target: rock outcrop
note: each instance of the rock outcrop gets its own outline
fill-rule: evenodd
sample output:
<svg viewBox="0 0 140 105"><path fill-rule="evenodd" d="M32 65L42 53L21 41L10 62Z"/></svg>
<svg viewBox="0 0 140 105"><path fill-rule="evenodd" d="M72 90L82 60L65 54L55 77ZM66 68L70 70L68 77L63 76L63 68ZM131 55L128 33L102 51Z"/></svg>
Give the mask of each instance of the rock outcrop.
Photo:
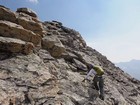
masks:
<svg viewBox="0 0 140 105"><path fill-rule="evenodd" d="M104 56L100 53L94 49L86 45L86 43L80 34L80 33L72 29L66 27L60 22L55 21L49 22L41 22L37 17L36 13L29 9L25 8L20 8L15 12L13 12L9 9L3 6L0 6L0 71L0 105L140 105L140 81L133 78L129 75L125 73L119 68L117 67ZM105 70L104 79L105 100L104 101L99 98L99 93L93 88L92 83L92 77L90 81L82 82L87 73L87 69L86 64L88 63L99 65Z"/></svg>
<svg viewBox="0 0 140 105"><path fill-rule="evenodd" d="M28 46L28 50L33 50L34 46L40 46L41 44L41 40L43 36L45 33L44 28L42 22L39 21L36 14L31 10L26 8L21 8L17 9L17 12L13 12L9 9L3 6L0 6L0 36L3 37L7 38L8 41L8 38L20 39L20 40L24 41L25 44L28 43L29 42L32 44L27 44L31 46L29 48ZM8 43L9 47L7 51L13 52L12 48L15 48L14 43L12 46L10 42L9 45ZM22 53L24 48L21 48L16 51L14 49L14 52L20 52ZM32 51L26 51L26 55L27 54L30 52L34 52ZM0 49L4 51L3 47L2 49L1 47ZM17 45L19 41L17 41L16 45ZM18 44L21 45L21 43ZM2 47L2 42L1 45ZM27 47L25 48L27 49ZM6 52L6 49L5 50ZM10 49L12 50L9 50ZM22 51L19 51L20 50Z"/></svg>
<svg viewBox="0 0 140 105"><path fill-rule="evenodd" d="M32 43L28 42L25 42L21 40L11 38L1 37L0 38L0 50L3 51L11 53L22 53L27 54L32 53L34 47Z"/></svg>
<svg viewBox="0 0 140 105"><path fill-rule="evenodd" d="M7 21L0 21L0 28L1 32L0 30L0 35L4 37L10 37L20 39L27 42L31 42L35 45L39 44L41 41L41 36L37 35L31 31L29 30L24 29L23 27L14 23Z"/></svg>

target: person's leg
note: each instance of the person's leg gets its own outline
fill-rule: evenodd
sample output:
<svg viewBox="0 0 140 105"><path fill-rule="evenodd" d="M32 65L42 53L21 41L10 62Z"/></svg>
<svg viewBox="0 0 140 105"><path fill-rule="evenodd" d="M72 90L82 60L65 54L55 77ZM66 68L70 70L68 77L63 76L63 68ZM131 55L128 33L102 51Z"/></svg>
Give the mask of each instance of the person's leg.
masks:
<svg viewBox="0 0 140 105"><path fill-rule="evenodd" d="M98 77L96 75L93 80L93 85L94 85L96 90L99 90L98 83Z"/></svg>
<svg viewBox="0 0 140 105"><path fill-rule="evenodd" d="M103 101L104 99L104 81L102 77L99 78L99 83L100 93L100 97Z"/></svg>

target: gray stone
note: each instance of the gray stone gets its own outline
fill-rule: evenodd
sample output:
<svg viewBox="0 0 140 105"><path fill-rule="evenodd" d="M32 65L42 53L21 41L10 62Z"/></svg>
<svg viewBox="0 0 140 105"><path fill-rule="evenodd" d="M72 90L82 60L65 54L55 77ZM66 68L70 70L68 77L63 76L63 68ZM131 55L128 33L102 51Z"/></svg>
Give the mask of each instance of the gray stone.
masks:
<svg viewBox="0 0 140 105"><path fill-rule="evenodd" d="M42 47L47 50L49 51L52 56L57 57L61 56L63 52L64 53L65 52L65 48L60 41L56 36L50 35L52 36L45 36L42 40Z"/></svg>
<svg viewBox="0 0 140 105"><path fill-rule="evenodd" d="M16 21L16 14L8 9L2 6L0 8L0 20L6 20L14 22Z"/></svg>
<svg viewBox="0 0 140 105"><path fill-rule="evenodd" d="M18 7L17 12L22 12L31 16L36 17L37 17L36 13L32 10L28 8L19 8Z"/></svg>
<svg viewBox="0 0 140 105"><path fill-rule="evenodd" d="M21 26L14 23L8 21L4 21L0 20L0 28L1 32L0 30L0 36L7 37L9 37L23 40L24 41L31 42L36 45L40 43L41 41L41 36L37 35L33 32L25 29Z"/></svg>
<svg viewBox="0 0 140 105"><path fill-rule="evenodd" d="M0 38L0 50L2 51L16 53L20 53L29 54L33 52L34 45L31 43L27 43L21 40L11 38L1 37Z"/></svg>

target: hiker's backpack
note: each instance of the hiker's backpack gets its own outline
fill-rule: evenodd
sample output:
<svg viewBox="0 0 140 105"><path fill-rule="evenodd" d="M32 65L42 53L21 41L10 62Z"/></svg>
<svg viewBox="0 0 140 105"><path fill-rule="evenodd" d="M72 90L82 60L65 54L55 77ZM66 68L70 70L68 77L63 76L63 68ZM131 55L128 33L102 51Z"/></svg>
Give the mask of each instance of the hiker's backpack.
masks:
<svg viewBox="0 0 140 105"><path fill-rule="evenodd" d="M104 70L99 66L93 66L93 69L96 71L97 75L102 76L104 74Z"/></svg>

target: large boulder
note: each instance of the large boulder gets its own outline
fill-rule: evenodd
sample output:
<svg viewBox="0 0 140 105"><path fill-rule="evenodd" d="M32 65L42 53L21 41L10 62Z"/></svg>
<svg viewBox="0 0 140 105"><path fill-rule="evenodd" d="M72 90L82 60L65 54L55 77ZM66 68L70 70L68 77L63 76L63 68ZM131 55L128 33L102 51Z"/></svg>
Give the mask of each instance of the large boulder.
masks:
<svg viewBox="0 0 140 105"><path fill-rule="evenodd" d="M38 19L36 13L32 10L28 8L18 8L16 12L17 20L17 24L19 24L25 28L26 29L33 31L35 33L40 34L38 35L43 36L44 32L43 29L43 25L42 24Z"/></svg>
<svg viewBox="0 0 140 105"><path fill-rule="evenodd" d="M24 27L22 28L26 28L25 29L33 31L35 33L41 35L39 36L44 36L42 35L46 32L43 31L43 29L44 31L42 23L39 21L35 13L31 10L27 8L20 8L16 11L18 12L13 12L9 9L3 6L0 6L0 20L12 21L10 22L12 22L20 25Z"/></svg>
<svg viewBox="0 0 140 105"><path fill-rule="evenodd" d="M49 52L50 52L52 56L57 57L61 56L63 52L64 53L65 52L65 48L61 42L56 36L52 35L50 36L45 36L42 40L42 47L47 50L49 50Z"/></svg>
<svg viewBox="0 0 140 105"><path fill-rule="evenodd" d="M0 37L0 50L2 51L14 53L21 53L28 54L33 52L34 45L31 43L27 43L21 40L17 39L2 37Z"/></svg>
<svg viewBox="0 0 140 105"><path fill-rule="evenodd" d="M32 10L28 8L19 8L18 7L17 12L22 12L29 15L33 17L37 17L36 13Z"/></svg>
<svg viewBox="0 0 140 105"><path fill-rule="evenodd" d="M7 21L2 21L1 19L0 24L0 28L1 32L0 30L0 36L7 37L15 38L20 39L27 42L31 42L36 45L40 43L41 39L41 36L38 35L31 31L25 29L21 26L11 22Z"/></svg>
<svg viewBox="0 0 140 105"><path fill-rule="evenodd" d="M22 28L26 28L25 29L33 31L35 33L41 35L39 36L43 36L45 32L44 31L42 23L36 18L30 16L23 13L18 13L16 14L17 18L17 22L16 23L22 26L24 27Z"/></svg>
<svg viewBox="0 0 140 105"><path fill-rule="evenodd" d="M16 20L16 14L8 9L8 8L3 7L5 6L0 6L0 20L5 20L15 22Z"/></svg>
<svg viewBox="0 0 140 105"><path fill-rule="evenodd" d="M38 23L25 17L19 17L18 19L17 17L18 24L22 26L24 27L22 28L26 28L25 29L33 31L35 33L41 35L39 36L43 36L43 35L45 32L43 30L42 22L41 24L40 22Z"/></svg>

